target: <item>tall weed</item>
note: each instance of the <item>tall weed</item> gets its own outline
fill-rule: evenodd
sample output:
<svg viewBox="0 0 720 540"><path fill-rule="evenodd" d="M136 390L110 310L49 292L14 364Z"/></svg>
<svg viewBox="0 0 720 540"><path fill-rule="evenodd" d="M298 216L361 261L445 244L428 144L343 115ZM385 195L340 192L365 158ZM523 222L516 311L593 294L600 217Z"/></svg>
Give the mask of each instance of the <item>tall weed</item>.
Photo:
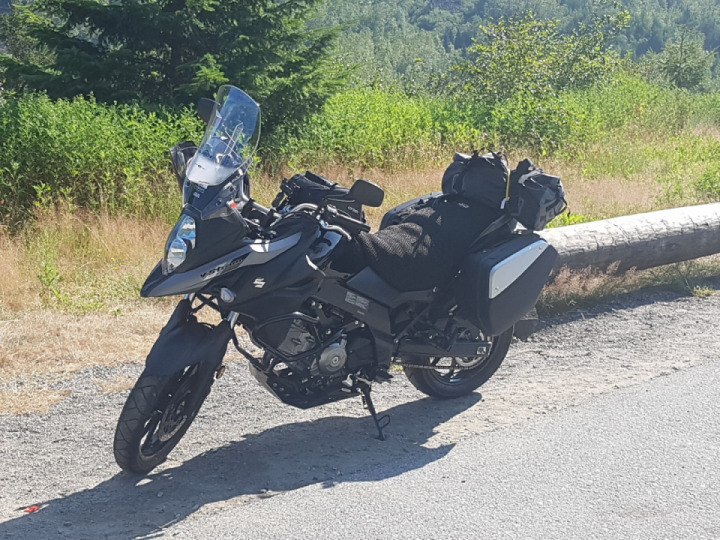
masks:
<svg viewBox="0 0 720 540"><path fill-rule="evenodd" d="M44 95L29 95L0 101L0 140L2 144L0 155L0 222L17 226L28 219L34 208L50 208L61 200L72 206L112 212L140 213L156 215L169 213L171 203L176 213L177 199L169 194L177 191L169 166L168 148L177 141L198 137L201 132L199 123L189 111L174 113L163 110L148 112L138 106L109 106L98 104L91 98L53 101Z"/></svg>
<svg viewBox="0 0 720 540"><path fill-rule="evenodd" d="M280 160L289 163L291 167L300 162L305 166L337 161L353 166L395 169L412 166L431 167L440 149L465 145L482 146L485 135L477 118L487 117L487 111L476 107L464 107L452 100L422 95L408 96L401 92L376 88L354 88L338 94L328 101L322 112L312 117L305 127L296 133L287 135L286 141L279 149Z"/></svg>
<svg viewBox="0 0 720 540"><path fill-rule="evenodd" d="M36 218L20 232L12 235L0 229L0 317L3 310L18 311L39 307L52 307L76 313L100 311L111 312L119 305L135 302L138 297L140 288L144 280L160 258L169 227L162 221L75 211L62 208L50 211L36 211Z"/></svg>

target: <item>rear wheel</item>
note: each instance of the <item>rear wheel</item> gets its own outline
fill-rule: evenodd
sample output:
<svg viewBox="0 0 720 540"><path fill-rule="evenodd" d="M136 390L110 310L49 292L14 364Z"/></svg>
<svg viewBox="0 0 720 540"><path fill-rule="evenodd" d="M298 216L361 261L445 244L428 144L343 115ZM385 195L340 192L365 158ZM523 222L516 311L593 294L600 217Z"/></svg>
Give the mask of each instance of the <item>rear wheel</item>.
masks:
<svg viewBox="0 0 720 540"><path fill-rule="evenodd" d="M402 362L426 367L404 367L404 372L413 386L422 392L432 397L443 399L454 398L467 395L490 379L502 363L509 349L512 340L513 332L512 328L504 333L493 338L490 350L486 355L479 357L433 357L409 356L404 357Z"/></svg>
<svg viewBox="0 0 720 540"><path fill-rule="evenodd" d="M195 364L168 375L157 376L142 374L131 391L119 418L114 439L114 453L117 464L125 471L138 474L145 474L163 462L188 429L208 394L213 381L213 373L207 373L206 366Z"/></svg>

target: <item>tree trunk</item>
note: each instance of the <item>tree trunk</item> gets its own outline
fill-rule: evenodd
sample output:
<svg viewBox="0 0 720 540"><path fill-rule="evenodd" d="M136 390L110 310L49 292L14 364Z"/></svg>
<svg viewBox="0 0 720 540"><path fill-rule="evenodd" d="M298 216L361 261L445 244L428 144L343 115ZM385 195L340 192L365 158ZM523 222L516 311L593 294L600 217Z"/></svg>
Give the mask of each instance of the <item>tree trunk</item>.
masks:
<svg viewBox="0 0 720 540"><path fill-rule="evenodd" d="M591 266L605 271L612 263L618 263L618 271L622 272L631 268L644 269L720 253L720 202L633 215L546 230L539 233L560 253L554 270L565 266L575 269Z"/></svg>

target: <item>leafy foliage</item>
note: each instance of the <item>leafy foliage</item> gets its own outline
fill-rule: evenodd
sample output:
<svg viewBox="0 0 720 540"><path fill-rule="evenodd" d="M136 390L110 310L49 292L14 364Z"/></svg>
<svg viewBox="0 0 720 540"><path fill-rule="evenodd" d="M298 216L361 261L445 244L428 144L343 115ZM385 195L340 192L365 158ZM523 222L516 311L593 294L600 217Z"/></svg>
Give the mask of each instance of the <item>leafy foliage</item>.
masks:
<svg viewBox="0 0 720 540"><path fill-rule="evenodd" d="M280 152L287 161L306 163L311 160L317 162L340 159L347 163L371 167L385 167L390 168L407 165L433 156L440 148L466 144L481 138L482 134L475 121L477 117L486 114L482 107L462 106L447 99L418 95L411 98L401 92L377 88L352 88L331 98L321 112L311 118L309 122L283 145Z"/></svg>
<svg viewBox="0 0 720 540"><path fill-rule="evenodd" d="M468 50L469 58L453 67L451 73L438 79L445 92L461 100L482 103L493 112L485 123L489 129L502 135L495 143L526 144L543 152L559 147L577 127L583 116L583 110L564 98L562 92L611 82L619 71L621 61L617 54L606 49L607 44L627 22L627 12L620 13L596 19L592 27L582 26L570 34L560 34L557 21L537 19L531 12L520 17L480 26L481 35Z"/></svg>
<svg viewBox="0 0 720 540"><path fill-rule="evenodd" d="M709 200L718 200L720 197L720 165L714 164L708 167L705 172L694 180L694 186L698 196L702 199Z"/></svg>
<svg viewBox="0 0 720 540"><path fill-rule="evenodd" d="M0 102L0 138L3 142L0 158L0 223L17 226L28 218L33 208L51 208L58 202L95 210L135 212L158 215L177 212L177 187L169 167L168 146L177 141L197 138L202 132L200 123L190 111L177 114L162 110L150 113L135 105L107 106L97 103L93 98L51 101L46 95L28 95Z"/></svg>
<svg viewBox="0 0 720 540"><path fill-rule="evenodd" d="M503 19L495 23L480 26L481 36L468 50L469 59L453 67L451 80L455 91L459 89L464 96L492 103L502 102L521 93L540 96L574 88L583 88L601 82L610 82L620 63L618 55L607 50L608 43L627 22L628 12L621 12L616 15L596 20L592 27L582 26L570 34L561 34L558 28L558 22L553 20L540 20L531 13L519 18Z"/></svg>
<svg viewBox="0 0 720 540"><path fill-rule="evenodd" d="M457 150L494 148L581 159L587 175L633 176L653 167L667 199L679 200L694 177L693 193L709 199L717 196L715 171L707 164L718 151L702 138L696 143L686 136L676 145L685 153L674 161L666 156L668 144L659 144L655 137L670 138L692 126L716 126L720 121L719 94L699 94L643 81L631 61L606 48L627 22L626 12L614 12L570 33L562 33L557 20L542 20L531 14L483 25L467 59L458 63L450 75L441 80L443 92L407 92L380 82L371 86L351 85L329 99L319 111L302 122L286 123L263 148L264 170L278 172L284 165L314 167L332 162L352 167L417 168L445 164L447 155ZM166 149L179 140L199 137L200 125L187 110L175 115L161 109L149 114L136 105L105 106L93 98L51 101L46 95L8 96L0 105L0 135L5 151L0 157L0 223L18 223L35 207L51 207L59 200L84 208L156 214L167 212L168 204L176 196L165 156ZM177 89L189 95L228 80L223 64L214 54L198 56L192 81ZM654 138L641 150L622 141L634 138ZM293 95L281 108L293 114ZM688 170L679 165L685 158L695 164ZM267 74L266 83L270 88L277 82ZM21 13L34 18L34 12L27 10Z"/></svg>
<svg viewBox="0 0 720 540"><path fill-rule="evenodd" d="M331 65L327 55L336 31L324 29L307 30L305 22L318 0L254 0L249 2L241 0L123 0L109 3L98 0L37 0L29 6L18 7L16 15L29 35L51 53L38 59L31 56L3 55L8 87L45 91L53 98L94 95L101 102L141 101L173 105L190 103L213 92L221 84L227 82L240 86L263 105L266 132L280 125L299 122L310 112L317 109L335 89L342 77Z"/></svg>
<svg viewBox="0 0 720 540"><path fill-rule="evenodd" d="M11 12L9 4L8 7L8 13L0 13L0 52L4 51L16 58L22 61L37 64L43 64L49 62L48 50L38 45L37 41L28 35L28 28L25 22L25 13L21 8Z"/></svg>
<svg viewBox="0 0 720 540"><path fill-rule="evenodd" d="M359 63L358 77L363 81L405 85L408 80L412 87L458 62L477 36L478 27L501 19L517 18L531 10L539 19L554 19L560 34L569 34L580 26L592 27L596 18L618 12L616 3L611 0L593 0L589 2L574 0L423 0L377 0L369 1L343 0L329 0L319 13L318 24L345 24L344 36L338 43L338 53L348 64ZM630 16L628 25L620 29L612 42L613 48L623 56L629 53L632 58L637 59L649 52L661 53L668 42L679 39L686 27L697 32L704 38L708 51L720 47L720 4L715 0L622 0Z"/></svg>

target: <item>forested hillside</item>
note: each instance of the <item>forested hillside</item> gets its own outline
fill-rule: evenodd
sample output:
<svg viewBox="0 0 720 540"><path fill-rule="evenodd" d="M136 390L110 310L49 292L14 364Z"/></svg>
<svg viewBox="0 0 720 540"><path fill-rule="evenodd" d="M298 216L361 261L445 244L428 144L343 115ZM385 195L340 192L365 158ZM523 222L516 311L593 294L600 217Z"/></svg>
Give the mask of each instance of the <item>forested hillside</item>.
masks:
<svg viewBox="0 0 720 540"><path fill-rule="evenodd" d="M714 0L626 0L621 3L575 0L329 0L319 12L318 25L346 24L345 34L338 47L344 60L360 63L359 72L364 79L392 79L396 73L410 78L419 73L436 72L453 64L477 35L479 24L532 11L540 19L558 19L562 30L568 32L582 24L591 24L593 17L624 9L630 13L629 26L617 37L614 47L623 54L630 53L635 60L649 52L660 53L668 42L691 38L703 42L705 50L714 50L720 47L720 4Z"/></svg>
<svg viewBox="0 0 720 540"><path fill-rule="evenodd" d="M715 0L625 0L618 2L606 0L403 0L325 0L311 25L315 27L345 25L343 37L338 44L338 61L356 65L356 71L363 81L396 81L398 77L412 80L422 74L437 73L456 63L477 36L480 24L531 12L539 19L557 19L561 30L568 32L583 24L590 24L595 16L626 9L630 15L629 24L616 39L614 46L621 54L629 54L636 60L649 53L658 53L665 49L666 43L689 38L701 42L707 51L720 49L720 3ZM12 0L0 0L0 13L10 12Z"/></svg>

